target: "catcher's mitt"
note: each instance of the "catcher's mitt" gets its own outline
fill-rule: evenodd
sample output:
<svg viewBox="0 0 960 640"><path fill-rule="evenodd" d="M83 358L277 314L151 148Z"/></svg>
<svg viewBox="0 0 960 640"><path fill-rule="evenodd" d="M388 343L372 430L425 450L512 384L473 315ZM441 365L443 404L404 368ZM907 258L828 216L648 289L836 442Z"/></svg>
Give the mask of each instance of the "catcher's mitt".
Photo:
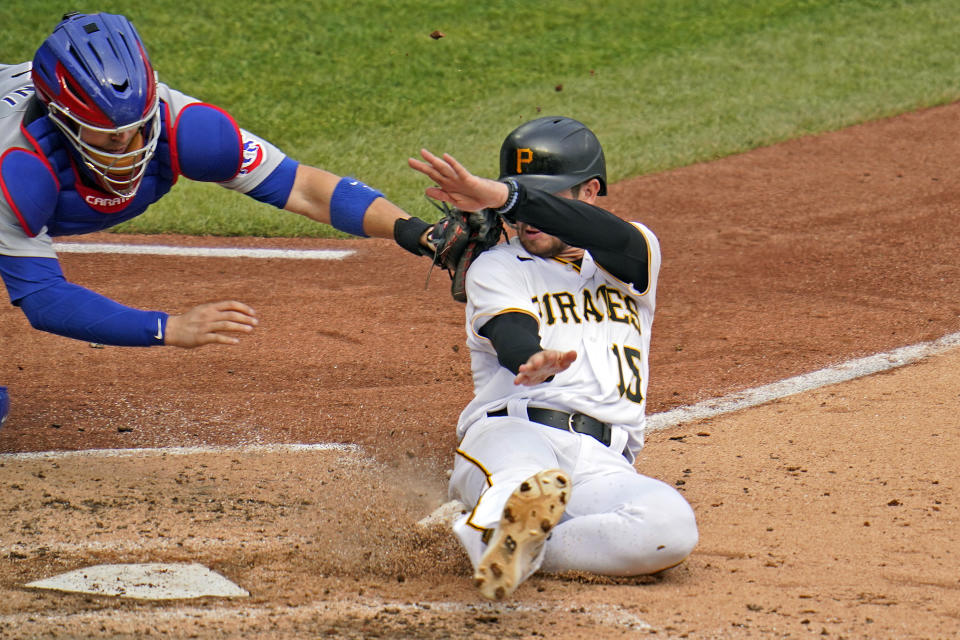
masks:
<svg viewBox="0 0 960 640"><path fill-rule="evenodd" d="M479 254L498 243L504 233L501 219L499 215L488 209L472 212L466 212L450 206L444 202L438 203L431 201L443 213L443 217L434 225L428 236L429 241L435 248L433 263L446 269L452 280L451 293L454 299L461 302L466 302L465 279L467 270Z"/></svg>

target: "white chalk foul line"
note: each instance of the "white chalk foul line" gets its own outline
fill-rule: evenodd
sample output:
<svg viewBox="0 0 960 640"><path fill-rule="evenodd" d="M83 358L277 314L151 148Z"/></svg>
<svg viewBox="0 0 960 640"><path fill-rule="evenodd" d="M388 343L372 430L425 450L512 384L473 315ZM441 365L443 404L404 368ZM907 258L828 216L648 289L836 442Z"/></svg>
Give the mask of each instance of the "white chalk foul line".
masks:
<svg viewBox="0 0 960 640"><path fill-rule="evenodd" d="M297 545L307 548L314 543L313 537L296 535L285 532L282 536L278 535L271 538L264 538L262 534L253 534L245 538L229 540L223 537L193 536L185 539L169 538L150 538L139 535L129 539L100 541L87 538L82 542L45 542L38 544L20 541L0 545L0 555L6 557L20 553L23 557L54 553L63 556L72 556L85 557L91 554L110 553L118 553L140 555L147 553L160 553L173 551L182 554L188 552L200 555L214 553L221 549L228 550L223 553L240 548L247 552L272 551L291 548Z"/></svg>
<svg viewBox="0 0 960 640"><path fill-rule="evenodd" d="M899 348L892 351L853 360L820 370L691 405L651 415L647 418L646 431L653 431L665 429L689 422L708 418L755 406L807 391L903 366L960 346L960 332L944 336L937 340ZM0 454L0 460L52 459L74 457L93 457L97 458L202 454L207 453L258 453L335 450L363 454L357 445L320 443L316 444L279 444L257 445L178 447L143 449L102 449L71 451L56 451Z"/></svg>
<svg viewBox="0 0 960 640"><path fill-rule="evenodd" d="M258 623L263 620L269 620L278 614L278 606L252 606L245 603L241 606L213 606L201 607L183 606L165 609L109 609L76 613L53 613L46 615L35 612L0 615L0 625L31 631L47 630L54 625L94 626L99 629L105 620L119 626L137 625L138 629L169 622L188 622L201 627L231 622ZM466 603L446 601L426 601L415 603L360 598L356 601L333 599L299 605L282 606L282 615L291 622L339 620L345 615L368 617L387 611L422 616L453 615L459 618L481 614L504 615L515 614L541 616L550 616L545 605L526 605L510 603ZM577 608L581 615L596 626L632 631L649 631L653 626L629 611L612 605L586 605Z"/></svg>
<svg viewBox="0 0 960 640"><path fill-rule="evenodd" d="M646 431L655 431L755 406L796 394L903 366L919 360L960 346L960 333L953 333L934 341L899 348L892 351L849 361L830 367L765 385L649 416L646 425Z"/></svg>
<svg viewBox="0 0 960 640"><path fill-rule="evenodd" d="M80 457L105 458L118 457L150 457L206 454L251 453L306 452L331 450L361 454L360 446L351 444L319 443L317 444L284 444L217 446L171 447L128 449L96 449L72 451L53 451L0 454L0 461L8 461L38 459L60 459Z"/></svg>
<svg viewBox="0 0 960 640"><path fill-rule="evenodd" d="M765 385L648 416L645 431L649 432L671 428L689 422L710 418L759 405L789 396L903 366L960 346L960 332L944 336L934 341L907 346L887 352L849 361L830 367ZM450 525L464 506L455 500L442 505L417 523L424 527L437 523Z"/></svg>
<svg viewBox="0 0 960 640"><path fill-rule="evenodd" d="M102 253L199 257L258 258L304 259L340 260L356 252L352 250L301 250L281 249L184 247L157 245L136 245L97 243L53 243L54 250L61 253Z"/></svg>

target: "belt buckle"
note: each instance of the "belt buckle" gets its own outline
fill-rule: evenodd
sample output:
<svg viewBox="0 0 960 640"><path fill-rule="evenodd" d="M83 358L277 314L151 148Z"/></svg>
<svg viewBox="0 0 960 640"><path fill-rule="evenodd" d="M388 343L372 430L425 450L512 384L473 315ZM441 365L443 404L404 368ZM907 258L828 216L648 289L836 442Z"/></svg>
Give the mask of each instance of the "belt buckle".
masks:
<svg viewBox="0 0 960 640"><path fill-rule="evenodd" d="M575 433L579 433L574 426L574 419L579 414L572 412L568 414L567 421L568 422L567 426L567 430Z"/></svg>

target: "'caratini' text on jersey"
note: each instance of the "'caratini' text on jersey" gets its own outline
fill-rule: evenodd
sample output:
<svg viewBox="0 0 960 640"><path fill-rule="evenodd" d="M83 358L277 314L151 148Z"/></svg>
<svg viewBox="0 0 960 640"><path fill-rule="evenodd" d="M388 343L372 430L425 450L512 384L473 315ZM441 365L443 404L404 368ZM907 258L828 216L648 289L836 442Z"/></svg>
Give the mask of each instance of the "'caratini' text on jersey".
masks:
<svg viewBox="0 0 960 640"><path fill-rule="evenodd" d="M467 343L470 347L475 398L463 411L457 431L461 438L468 426L488 410L502 407L504 402L519 401L534 406L581 412L627 431L631 448L642 446L651 328L654 315L656 288L661 256L657 237L644 225L634 222L633 226L644 235L649 252L647 289L640 291L611 275L596 263L587 250L579 265L554 258L546 259L530 255L515 238L480 255L467 273ZM538 320L542 348L578 352L572 367L547 382L530 387L513 384L514 374L500 364L491 342L478 331L493 316L512 312L526 313Z"/></svg>

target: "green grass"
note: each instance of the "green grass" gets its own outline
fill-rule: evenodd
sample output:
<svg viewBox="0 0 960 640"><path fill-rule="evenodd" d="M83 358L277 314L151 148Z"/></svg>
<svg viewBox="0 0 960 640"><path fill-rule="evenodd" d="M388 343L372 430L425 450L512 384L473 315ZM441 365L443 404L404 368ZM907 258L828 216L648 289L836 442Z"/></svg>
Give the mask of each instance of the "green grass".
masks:
<svg viewBox="0 0 960 640"><path fill-rule="evenodd" d="M228 109L244 127L269 139L298 160L367 181L412 213L433 220L436 212L423 198L426 179L406 167L406 158L423 147L452 153L478 174L496 177L499 145L511 128L540 115L566 114L588 123L604 144L611 181L709 160L793 138L956 100L960 95L960 5L954 0L903 1L859 0L557 0L552 2L427 0L297 2L269 0L254 3L153 1L139 5L109 0L75 3L76 9L125 12L140 29L162 82ZM119 227L126 232L246 235L330 235L330 229L210 185L183 181L148 213ZM27 60L61 14L63 4L49 0L8 0L0 5L0 62ZM436 28L447 35L437 41L428 36Z"/></svg>

